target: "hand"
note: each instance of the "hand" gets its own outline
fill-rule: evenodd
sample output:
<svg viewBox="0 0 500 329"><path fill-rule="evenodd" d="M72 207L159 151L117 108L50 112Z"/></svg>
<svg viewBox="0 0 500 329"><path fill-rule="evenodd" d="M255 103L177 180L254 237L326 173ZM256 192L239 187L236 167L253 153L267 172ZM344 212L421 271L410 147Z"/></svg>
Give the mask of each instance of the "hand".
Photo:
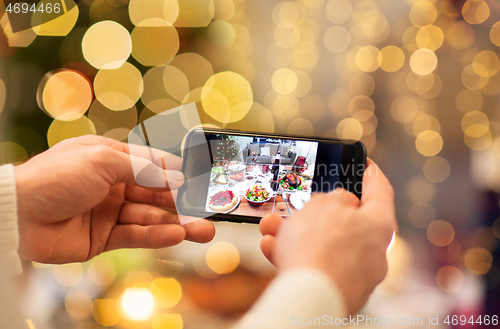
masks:
<svg viewBox="0 0 500 329"><path fill-rule="evenodd" d="M160 248L175 245L186 239L197 242L208 242L213 238L215 231L213 224L204 219L182 226L176 213L160 209L158 207L174 210L175 189L182 185L184 177L180 171L182 159L159 150L154 150L156 159L165 157L166 169L165 174L168 178L167 188L146 189L137 185L134 178L128 144L97 136L85 136L64 141L15 168L17 188L20 241L19 254L21 259L49 263L84 262L103 252L120 248Z"/></svg>
<svg viewBox="0 0 500 329"><path fill-rule="evenodd" d="M338 189L331 193L314 195L304 208L288 219L283 219L276 215L269 215L261 219L260 230L264 236L261 242L261 248L265 256L282 271L293 268L304 267L316 268L327 274L343 294L349 314L354 313L364 305L377 284L383 280L387 272L386 250L394 232L396 224L393 189L386 177L372 161L368 159L368 166L364 174L362 198L358 200L356 196L342 189Z"/></svg>

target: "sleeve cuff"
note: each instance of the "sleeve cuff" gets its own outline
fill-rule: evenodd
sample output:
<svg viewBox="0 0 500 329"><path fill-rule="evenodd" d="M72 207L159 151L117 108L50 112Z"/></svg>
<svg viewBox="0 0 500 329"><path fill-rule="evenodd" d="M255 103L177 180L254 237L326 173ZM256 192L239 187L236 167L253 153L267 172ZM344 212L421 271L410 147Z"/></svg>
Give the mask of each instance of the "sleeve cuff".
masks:
<svg viewBox="0 0 500 329"><path fill-rule="evenodd" d="M21 261L18 255L17 251L19 247L19 234L18 227L17 204L16 184L14 166L12 165L0 166L0 266L5 273L13 275L22 273L22 268Z"/></svg>
<svg viewBox="0 0 500 329"><path fill-rule="evenodd" d="M235 329L248 329L253 328L268 329L296 328L297 325L305 325L309 319L319 327L326 324L334 323L336 318L345 318L346 312L343 297L338 289L327 275L318 270L306 268L286 270L278 276L269 286L261 297L248 313L244 316Z"/></svg>

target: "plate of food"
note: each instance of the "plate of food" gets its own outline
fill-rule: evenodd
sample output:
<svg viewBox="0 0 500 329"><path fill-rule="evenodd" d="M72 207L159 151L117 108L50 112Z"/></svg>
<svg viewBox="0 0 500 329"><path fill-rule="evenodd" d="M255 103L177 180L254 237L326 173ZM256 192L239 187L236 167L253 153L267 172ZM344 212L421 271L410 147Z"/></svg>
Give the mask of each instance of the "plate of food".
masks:
<svg viewBox="0 0 500 329"><path fill-rule="evenodd" d="M257 184L246 190L245 195L244 193L245 198L251 205L255 206L259 206L270 200L272 196L272 193L260 184Z"/></svg>
<svg viewBox="0 0 500 329"><path fill-rule="evenodd" d="M285 190L292 191L296 190L297 191L307 191L308 189L304 179L303 179L296 173L291 172L287 172L279 178L279 183L281 187Z"/></svg>
<svg viewBox="0 0 500 329"><path fill-rule="evenodd" d="M292 206L296 208L297 210L301 210L304 206L310 199L311 198L311 194L307 192L295 192L291 194L289 199Z"/></svg>
<svg viewBox="0 0 500 329"><path fill-rule="evenodd" d="M225 190L220 190L211 194L208 198L207 207L206 206L207 211L211 212L222 213L227 213L235 209L239 205L240 199L238 195L231 190L227 189Z"/></svg>
<svg viewBox="0 0 500 329"><path fill-rule="evenodd" d="M229 171L234 172L242 171L247 167L243 164L233 164L228 167Z"/></svg>
<svg viewBox="0 0 500 329"><path fill-rule="evenodd" d="M234 173L229 175L229 179L236 182L243 182L245 179L245 173L240 171Z"/></svg>

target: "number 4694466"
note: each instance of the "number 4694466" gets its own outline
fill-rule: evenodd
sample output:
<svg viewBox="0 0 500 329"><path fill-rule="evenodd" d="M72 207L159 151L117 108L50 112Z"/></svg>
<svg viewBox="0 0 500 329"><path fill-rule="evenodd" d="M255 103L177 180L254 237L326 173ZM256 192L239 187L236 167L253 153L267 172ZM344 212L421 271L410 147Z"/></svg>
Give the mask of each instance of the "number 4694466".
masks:
<svg viewBox="0 0 500 329"><path fill-rule="evenodd" d="M472 315L468 318L464 315L454 315L452 316L448 315L443 322L448 325L454 325L452 326L463 325L468 325L468 324L472 325L476 324L488 326L491 325L498 325L499 321L497 314L492 316L486 315L482 316L480 315L476 318Z"/></svg>
<svg viewBox="0 0 500 329"><path fill-rule="evenodd" d="M51 4L53 3L45 3L41 2L37 7L34 3L31 6L27 3L14 3L16 4L9 3L6 9L7 13L27 13L31 12L34 13L38 12L43 13L56 13L56 14L61 12L61 4L59 3Z"/></svg>

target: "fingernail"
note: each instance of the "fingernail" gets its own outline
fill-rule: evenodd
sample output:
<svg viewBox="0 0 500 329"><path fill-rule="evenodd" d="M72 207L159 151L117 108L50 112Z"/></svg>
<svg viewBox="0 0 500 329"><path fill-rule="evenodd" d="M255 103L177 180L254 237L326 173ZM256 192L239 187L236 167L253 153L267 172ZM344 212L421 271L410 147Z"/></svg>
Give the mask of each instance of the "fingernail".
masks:
<svg viewBox="0 0 500 329"><path fill-rule="evenodd" d="M167 177L167 180L171 182L180 182L184 180L184 176L182 172L178 171L169 170L165 170L165 173Z"/></svg>

